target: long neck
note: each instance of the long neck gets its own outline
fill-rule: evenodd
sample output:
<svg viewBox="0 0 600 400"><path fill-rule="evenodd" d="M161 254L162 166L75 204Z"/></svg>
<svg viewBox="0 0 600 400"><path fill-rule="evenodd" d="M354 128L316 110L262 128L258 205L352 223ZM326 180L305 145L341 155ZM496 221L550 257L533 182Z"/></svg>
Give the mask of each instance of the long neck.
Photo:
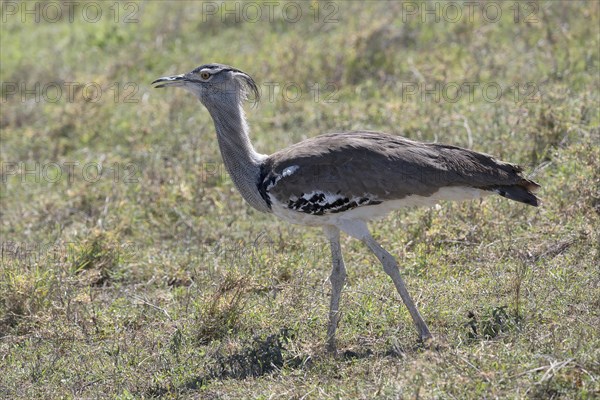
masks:
<svg viewBox="0 0 600 400"><path fill-rule="evenodd" d="M248 128L242 106L235 101L224 107L207 107L213 119L221 153L225 166L238 190L246 201L253 207L262 212L270 212L269 207L259 193L257 185L259 179L261 163L267 157L256 152L248 136Z"/></svg>

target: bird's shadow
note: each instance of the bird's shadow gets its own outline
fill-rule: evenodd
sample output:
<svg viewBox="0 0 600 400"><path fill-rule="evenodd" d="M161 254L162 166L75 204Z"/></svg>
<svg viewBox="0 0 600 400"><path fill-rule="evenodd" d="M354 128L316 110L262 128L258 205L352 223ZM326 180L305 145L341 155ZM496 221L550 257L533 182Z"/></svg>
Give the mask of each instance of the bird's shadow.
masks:
<svg viewBox="0 0 600 400"><path fill-rule="evenodd" d="M189 379L179 389L183 391L192 391L201 389L213 381L228 379L242 380L248 378L254 378L277 372L284 368L291 369L311 368L313 364L322 360L334 358L342 362L371 358L389 358L404 359L410 354L432 348L421 343L404 348L393 344L388 350L374 351L370 348L339 351L336 355L323 352L318 355L302 354L292 354L286 349L286 345L293 339L294 335L289 329L283 328L278 332L262 338L256 337L247 343L238 351L232 354L225 355L220 351L212 355L213 361L205 374ZM157 387L150 390L149 395L156 396L165 395L169 390L165 388Z"/></svg>
<svg viewBox="0 0 600 400"><path fill-rule="evenodd" d="M242 349L232 354L226 355L219 351L212 356L214 361L205 374L188 380L184 384L184 390L198 390L213 380L236 379L242 380L251 377L258 377L272 373L283 368L298 368L310 362L309 358L298 356L288 356L285 346L293 337L293 333L288 328L283 328L278 332L270 335L265 338L256 337L244 345Z"/></svg>

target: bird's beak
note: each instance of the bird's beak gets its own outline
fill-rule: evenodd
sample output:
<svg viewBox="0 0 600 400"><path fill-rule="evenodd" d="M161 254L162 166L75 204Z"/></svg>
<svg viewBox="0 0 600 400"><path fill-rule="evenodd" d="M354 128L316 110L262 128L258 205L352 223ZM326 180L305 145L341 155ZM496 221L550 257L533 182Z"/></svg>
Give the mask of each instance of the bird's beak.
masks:
<svg viewBox="0 0 600 400"><path fill-rule="evenodd" d="M152 82L153 86L154 85L156 84L155 88L160 88L168 86L183 86L187 80L184 74L179 75L163 77L162 77Z"/></svg>

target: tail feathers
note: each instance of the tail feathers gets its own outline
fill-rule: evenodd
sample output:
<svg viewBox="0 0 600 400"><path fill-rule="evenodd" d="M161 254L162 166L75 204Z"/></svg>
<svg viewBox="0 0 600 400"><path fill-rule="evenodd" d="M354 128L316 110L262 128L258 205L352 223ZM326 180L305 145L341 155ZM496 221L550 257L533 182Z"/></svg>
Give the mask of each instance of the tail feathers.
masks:
<svg viewBox="0 0 600 400"><path fill-rule="evenodd" d="M541 204L541 200L533 193L538 191L541 185L529 180L524 179L517 184L513 185L496 186L489 189L489 190L493 191L506 198L537 207Z"/></svg>

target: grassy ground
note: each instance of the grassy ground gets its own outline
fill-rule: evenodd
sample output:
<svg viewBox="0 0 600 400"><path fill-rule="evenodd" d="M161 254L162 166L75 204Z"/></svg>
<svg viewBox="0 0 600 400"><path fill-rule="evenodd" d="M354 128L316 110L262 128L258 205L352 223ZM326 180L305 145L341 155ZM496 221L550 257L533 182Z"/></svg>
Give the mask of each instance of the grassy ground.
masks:
<svg viewBox="0 0 600 400"><path fill-rule="evenodd" d="M600 396L599 157L599 7L597 2L489 3L484 10L458 2L460 17L446 3L428 2L436 14L422 14L426 5L416 2L343 2L243 3L154 2L83 3L72 9L66 3L2 3L0 78L2 82L1 141L0 398L300 398L596 398ZM342 239L350 275L342 299L343 314L339 328L340 358L327 357L324 346L329 292L329 252L320 231L285 224L246 206L223 170L209 114L190 95L178 90L152 90L151 80L213 61L231 64L255 76L264 95L259 107L247 110L256 147L266 153L319 133L358 128L391 132L415 139L467 146L523 165L542 188L543 207L536 209L499 198L427 209L402 210L371 226L377 238L399 258L407 282L438 342L429 349L419 348L409 315L374 257L357 241Z"/></svg>

